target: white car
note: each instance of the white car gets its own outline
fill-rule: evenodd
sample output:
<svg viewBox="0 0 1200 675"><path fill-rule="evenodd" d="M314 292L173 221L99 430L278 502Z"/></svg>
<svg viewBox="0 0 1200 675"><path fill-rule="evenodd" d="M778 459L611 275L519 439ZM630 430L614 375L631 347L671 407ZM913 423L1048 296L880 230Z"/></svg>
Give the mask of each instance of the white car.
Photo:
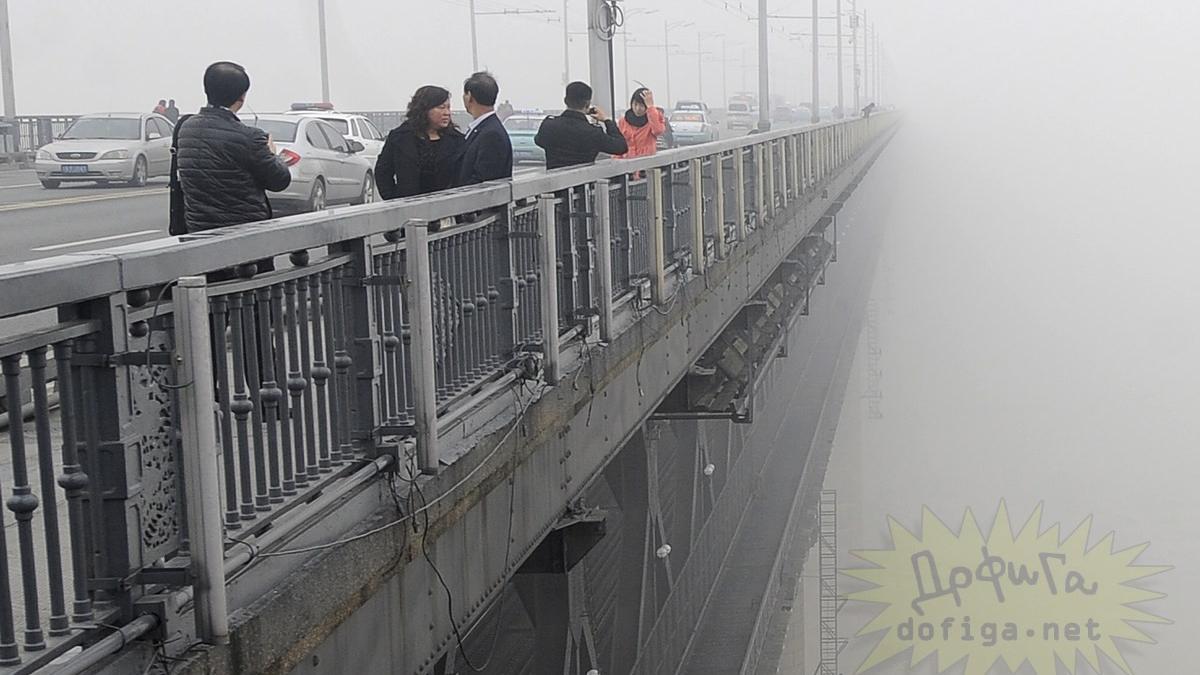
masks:
<svg viewBox="0 0 1200 675"><path fill-rule="evenodd" d="M374 162L363 157L363 145L357 141L345 139L333 125L315 116L278 114L266 115L242 113L240 117L245 124L261 129L270 134L280 157L289 167L292 177L291 184L284 191L267 195L277 212L320 211L333 204L361 204L375 201Z"/></svg>
<svg viewBox="0 0 1200 675"><path fill-rule="evenodd" d="M670 122L674 132L674 139L679 146L692 145L719 140L719 125L711 120L707 113L701 110L682 110L678 109L671 115Z"/></svg>
<svg viewBox="0 0 1200 675"><path fill-rule="evenodd" d="M151 113L104 113L81 116L70 125L59 139L38 149L35 160L35 172L44 189L55 189L65 182L125 183L142 187L150 177L169 175L170 168L170 149L173 127L165 117Z"/></svg>
<svg viewBox="0 0 1200 675"><path fill-rule="evenodd" d="M378 128L367 118L363 115L339 113L332 110L301 104L296 104L285 114L292 115L315 117L327 122L335 128L347 139L359 142L364 148L361 154L374 166L383 146L385 138Z"/></svg>

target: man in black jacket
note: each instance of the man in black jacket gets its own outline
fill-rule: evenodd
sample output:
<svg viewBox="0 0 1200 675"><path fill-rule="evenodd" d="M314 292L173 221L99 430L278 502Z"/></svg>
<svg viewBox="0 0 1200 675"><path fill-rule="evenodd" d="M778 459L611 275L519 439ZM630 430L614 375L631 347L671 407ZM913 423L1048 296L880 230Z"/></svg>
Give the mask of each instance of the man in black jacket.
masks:
<svg viewBox="0 0 1200 675"><path fill-rule="evenodd" d="M271 139L265 131L244 125L236 114L243 104L251 82L243 67L230 62L218 62L209 66L204 75L204 84L208 105L184 121L178 132L178 173L183 195L186 228L189 233L242 224L272 218L272 212L265 191L282 191L291 183L291 174L283 160L278 157Z"/></svg>
<svg viewBox="0 0 1200 675"><path fill-rule="evenodd" d="M494 180L508 179L512 177L513 155L511 141L502 122L496 115L495 106L500 89L493 76L486 72L477 72L464 82L464 105L474 119L468 127L456 185L460 186L471 185Z"/></svg>
<svg viewBox="0 0 1200 675"><path fill-rule="evenodd" d="M564 101L567 109L560 116L547 118L542 122L534 142L546 151L546 168L550 169L592 163L601 152L613 155L625 154L628 150L627 142L615 122L610 119L603 110L591 104L592 88L584 82L572 82L567 86ZM590 117L601 123L603 127L592 124Z"/></svg>

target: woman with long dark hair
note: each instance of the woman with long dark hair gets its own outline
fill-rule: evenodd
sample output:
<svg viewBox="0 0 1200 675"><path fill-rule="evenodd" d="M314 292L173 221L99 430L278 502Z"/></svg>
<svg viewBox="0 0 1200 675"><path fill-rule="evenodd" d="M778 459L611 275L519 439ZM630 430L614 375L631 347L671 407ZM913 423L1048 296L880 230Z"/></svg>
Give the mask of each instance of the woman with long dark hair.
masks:
<svg viewBox="0 0 1200 675"><path fill-rule="evenodd" d="M453 185L457 170L458 160L464 144L464 137L451 120L450 92L444 88L428 85L417 89L408 105L405 122L389 133L377 161L375 176L379 195L386 200L430 193L449 188Z"/></svg>

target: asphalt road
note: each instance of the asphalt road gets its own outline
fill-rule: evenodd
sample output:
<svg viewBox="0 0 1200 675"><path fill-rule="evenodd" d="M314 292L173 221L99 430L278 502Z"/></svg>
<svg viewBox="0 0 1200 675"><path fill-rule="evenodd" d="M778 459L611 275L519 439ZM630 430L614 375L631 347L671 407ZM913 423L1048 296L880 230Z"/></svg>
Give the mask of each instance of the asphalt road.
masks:
<svg viewBox="0 0 1200 675"><path fill-rule="evenodd" d="M5 171L0 173L0 265L145 240L165 235L167 230L167 193L165 179L155 179L146 187L78 185L49 190L42 188L32 171Z"/></svg>
<svg viewBox="0 0 1200 675"><path fill-rule="evenodd" d="M165 178L154 179L144 189L125 186L66 185L54 190L43 189L32 171L0 171L0 260L0 264L20 262L57 255L80 252L152 239L167 235L168 197ZM537 166L517 167L517 173L541 171Z"/></svg>

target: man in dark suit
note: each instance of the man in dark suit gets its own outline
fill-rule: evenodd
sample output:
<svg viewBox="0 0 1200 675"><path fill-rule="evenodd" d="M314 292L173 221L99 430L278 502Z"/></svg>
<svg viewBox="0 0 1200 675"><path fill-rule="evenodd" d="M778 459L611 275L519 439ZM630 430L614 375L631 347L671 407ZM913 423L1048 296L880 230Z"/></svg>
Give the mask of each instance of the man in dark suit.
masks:
<svg viewBox="0 0 1200 675"><path fill-rule="evenodd" d="M500 89L492 75L486 72L477 72L464 82L464 105L474 119L467 129L465 143L456 184L460 186L471 185L493 180L508 179L512 177L513 153L510 138L502 122L495 113L495 105Z"/></svg>

